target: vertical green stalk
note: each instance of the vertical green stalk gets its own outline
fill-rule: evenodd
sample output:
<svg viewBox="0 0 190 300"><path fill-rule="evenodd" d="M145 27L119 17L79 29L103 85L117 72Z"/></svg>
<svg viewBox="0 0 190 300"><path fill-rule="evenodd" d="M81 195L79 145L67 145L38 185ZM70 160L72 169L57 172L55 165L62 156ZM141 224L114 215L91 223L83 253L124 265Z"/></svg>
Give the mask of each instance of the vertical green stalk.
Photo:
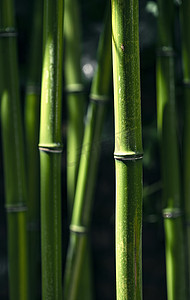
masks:
<svg viewBox="0 0 190 300"><path fill-rule="evenodd" d="M72 218L70 228L70 239L66 266L64 286L64 291L65 299L70 300L78 300L83 298L79 294L80 277L83 271L84 263L87 255L88 235L90 224L94 188L96 179L100 148L100 140L105 112L107 100L109 99L110 86L112 73L111 70L111 35L110 10L108 13L109 17L107 19L105 28L100 41L98 57L98 67L93 80L90 97L91 99L88 109L83 142L77 183Z"/></svg>
<svg viewBox="0 0 190 300"><path fill-rule="evenodd" d="M27 203L28 207L27 222L29 249L29 265L30 299L38 299L40 290L40 178L39 153L38 149L39 133L40 105L40 91L41 71L42 49L42 1L36 0L34 5L33 16L33 25L30 43L29 64L29 74L26 88L25 107L25 129L26 151L27 180L28 186L28 196Z"/></svg>
<svg viewBox="0 0 190 300"><path fill-rule="evenodd" d="M115 129L115 150L114 154L116 171L116 278L117 300L124 300L129 299L138 300L142 299L142 148L141 125L140 75L139 58L139 29L138 6L138 0L127 1L125 0L112 0L112 40L113 62L114 91Z"/></svg>
<svg viewBox="0 0 190 300"><path fill-rule="evenodd" d="M9 284L9 298L12 300L28 300L28 270L27 247L26 220L26 201L27 197L24 155L24 145L21 116L21 109L19 93L18 68L17 59L17 35L15 27L13 0L2 0L0 3L0 67L1 77L0 81L1 103L1 121L3 145L4 166L5 178L5 192L6 202L5 206L7 211L8 241Z"/></svg>
<svg viewBox="0 0 190 300"><path fill-rule="evenodd" d="M41 221L42 277L42 299L47 300L58 300L62 299L62 280L61 229L61 154L62 150L61 127L61 111L62 89L62 67L63 35L63 0L44 0L44 26L43 49L43 61L41 105L40 134L40 141L39 145L40 155L41 179Z"/></svg>
<svg viewBox="0 0 190 300"><path fill-rule="evenodd" d="M182 39L182 54L183 70L184 92L184 120L183 155L183 174L184 186L183 184L184 191L184 195L185 217L185 221L187 237L188 265L188 288L189 286L188 294L190 298L190 183L190 155L189 157L190 149L190 91L190 60L189 56L190 50L190 20L189 16L190 6L190 1L183 0L181 7Z"/></svg>
<svg viewBox="0 0 190 300"><path fill-rule="evenodd" d="M181 300L187 299L186 290L185 254L184 233L183 229L182 216L181 181L180 174L179 156L177 136L176 114L175 107L175 87L174 64L173 37L174 13L174 5L173 0L166 1L160 0L158 2L159 13L158 22L158 35L159 39L158 46L159 44L157 62L157 114L158 130L161 146L162 173L163 187L163 204L164 208L163 212L165 232L166 258L167 288L168 300Z"/></svg>
<svg viewBox="0 0 190 300"><path fill-rule="evenodd" d="M74 198L80 157L83 136L84 124L84 113L85 105L84 88L82 82L82 78L80 61L81 53L81 37L80 18L78 0L65 0L64 25L64 34L65 60L64 64L65 76L65 88L67 95L66 100L67 98L67 193L69 216L71 216L72 212Z"/></svg>

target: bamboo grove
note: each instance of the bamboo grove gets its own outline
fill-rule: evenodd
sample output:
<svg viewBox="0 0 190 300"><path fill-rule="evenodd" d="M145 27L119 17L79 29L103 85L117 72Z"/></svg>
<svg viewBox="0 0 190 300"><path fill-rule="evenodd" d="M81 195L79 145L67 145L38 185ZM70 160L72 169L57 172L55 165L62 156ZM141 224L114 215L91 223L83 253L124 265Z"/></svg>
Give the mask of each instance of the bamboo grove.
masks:
<svg viewBox="0 0 190 300"><path fill-rule="evenodd" d="M143 191L143 160L145 170L148 156L146 142L143 147L143 133L147 132L142 123L146 121L141 112L142 108L145 115L143 69L144 64L143 39L138 40L144 30L140 12L153 13L156 30L156 42L147 60L153 56L155 81L153 88L148 81L148 89L154 90L154 103L156 108L155 125L158 173L160 190L158 194L149 186L151 201L157 202L158 226L164 237L164 274L160 283L166 286L165 298L169 300L186 300L190 298L190 162L189 158L190 142L190 26L189 22L190 0L175 1L171 0L144 1L146 5L137 0L104 0L101 4L96 0L91 2L75 0L34 0L27 4L22 0L0 0L0 117L3 170L1 176L4 185L2 214L6 216L7 268L7 292L0 294L0 299L23 300L93 300L97 299L142 300L146 293L142 278L147 275L143 259L143 208L147 209L146 195ZM110 260L107 251L103 248L109 238L107 234L94 233L94 228L111 205L112 197L114 205L109 216L111 228L113 254L115 259ZM103 289L98 293L98 283L109 274L104 268L112 262L113 281L111 289L102 282ZM25 5L31 20L24 26L19 18ZM102 246L99 257L95 258L95 248L99 242ZM19 35L26 32L28 42L20 42ZM96 40L92 47L85 41L87 33L90 40ZM102 259L104 263L96 273L97 261ZM104 140L108 142L107 148L102 149ZM0 258L0 280L3 275ZM25 65L21 62L26 50ZM107 192L109 196L107 204L104 196ZM105 216L104 225L109 225ZM148 238L149 247L153 241ZM90 60L92 53L96 59ZM151 299L157 297L152 294ZM5 244L5 239L0 244Z"/></svg>

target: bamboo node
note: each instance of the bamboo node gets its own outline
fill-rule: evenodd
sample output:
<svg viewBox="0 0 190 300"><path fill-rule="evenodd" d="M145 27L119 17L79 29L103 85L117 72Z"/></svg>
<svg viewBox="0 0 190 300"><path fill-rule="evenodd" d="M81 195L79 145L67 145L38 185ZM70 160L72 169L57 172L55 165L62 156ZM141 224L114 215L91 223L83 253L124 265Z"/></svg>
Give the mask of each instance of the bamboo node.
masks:
<svg viewBox="0 0 190 300"><path fill-rule="evenodd" d="M30 84L29 84L26 89L26 93L29 94L36 94L40 95L41 89L40 85Z"/></svg>
<svg viewBox="0 0 190 300"><path fill-rule="evenodd" d="M158 48L157 51L157 56L166 57L172 57L176 56L176 54L172 47L168 47L164 46L165 47Z"/></svg>
<svg viewBox="0 0 190 300"><path fill-rule="evenodd" d="M91 102L95 102L99 104L103 104L107 103L110 99L107 95L101 95L91 94L89 97L89 98Z"/></svg>
<svg viewBox="0 0 190 300"><path fill-rule="evenodd" d="M116 160L127 161L134 161L143 159L143 153L118 153L114 152L114 157Z"/></svg>
<svg viewBox="0 0 190 300"><path fill-rule="evenodd" d="M11 37L17 37L18 34L16 30L14 29L16 28L8 27L6 28L0 28L0 38Z"/></svg>
<svg viewBox="0 0 190 300"><path fill-rule="evenodd" d="M38 145L39 149L39 151L45 152L48 153L62 153L63 149L63 146L60 144L53 143L51 144L42 144L44 145L40 144Z"/></svg>
<svg viewBox="0 0 190 300"><path fill-rule="evenodd" d="M28 209L26 205L6 205L5 208L7 212L7 213L22 212L27 211Z"/></svg>
<svg viewBox="0 0 190 300"><path fill-rule="evenodd" d="M83 84L70 84L66 86L65 87L65 91L67 94L78 93L76 94L80 93L84 93L84 88Z"/></svg>
<svg viewBox="0 0 190 300"><path fill-rule="evenodd" d="M163 218L168 219L174 219L182 216L183 214L181 210L179 209L164 209L163 212Z"/></svg>
<svg viewBox="0 0 190 300"><path fill-rule="evenodd" d="M183 82L183 86L186 88L190 88L190 81L188 80L184 80Z"/></svg>
<svg viewBox="0 0 190 300"><path fill-rule="evenodd" d="M75 225L71 224L69 228L71 232L78 234L84 235L88 233L88 229L84 226L79 225Z"/></svg>

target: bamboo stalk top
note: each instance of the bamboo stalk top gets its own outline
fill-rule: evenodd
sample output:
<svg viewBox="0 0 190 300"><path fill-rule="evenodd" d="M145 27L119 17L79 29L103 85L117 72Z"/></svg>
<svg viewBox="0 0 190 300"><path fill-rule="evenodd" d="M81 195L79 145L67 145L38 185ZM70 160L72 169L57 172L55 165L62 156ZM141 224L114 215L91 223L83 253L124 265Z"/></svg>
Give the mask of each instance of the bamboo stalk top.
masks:
<svg viewBox="0 0 190 300"><path fill-rule="evenodd" d="M138 10L138 1L135 0L131 1L112 0L112 33L113 55L114 82L115 128L115 155L122 155L127 152L130 154L134 153L137 154L142 154L142 144L141 121L141 111L140 88L140 73L139 50L139 33ZM123 11L127 12L123 15Z"/></svg>

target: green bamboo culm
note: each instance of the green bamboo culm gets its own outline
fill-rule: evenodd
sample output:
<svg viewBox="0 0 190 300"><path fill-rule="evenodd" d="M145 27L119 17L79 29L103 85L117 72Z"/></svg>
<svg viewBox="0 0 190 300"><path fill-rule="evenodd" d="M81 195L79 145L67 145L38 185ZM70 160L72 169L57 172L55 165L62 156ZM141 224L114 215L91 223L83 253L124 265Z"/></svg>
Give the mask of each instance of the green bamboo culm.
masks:
<svg viewBox="0 0 190 300"><path fill-rule="evenodd" d="M141 117L140 82L139 51L139 33L138 0L127 1L125 0L112 0L112 41L113 63L114 92L115 130L115 150L114 154L116 171L116 284L117 300L124 300L129 299L138 300L142 299L142 156Z"/></svg>
<svg viewBox="0 0 190 300"><path fill-rule="evenodd" d="M45 0L44 5L43 59L42 83L41 104L40 133L40 141L39 145L40 155L41 181L41 244L42 266L42 299L47 300L58 300L62 299L62 261L61 238L61 155L62 149L61 126L61 120L62 80L62 62L63 40L63 0Z"/></svg>
<svg viewBox="0 0 190 300"><path fill-rule="evenodd" d="M85 100L80 61L81 55L81 39L80 16L80 12L78 0L65 0L64 23L64 45L65 51L64 58L65 82L65 86L67 106L67 190L68 208L69 216L71 217L76 186L80 156L81 151L84 127Z"/></svg>
<svg viewBox="0 0 190 300"><path fill-rule="evenodd" d="M190 298L190 183L189 185L190 179L190 158L189 154L190 148L190 117L189 119L190 113L190 60L189 56L190 50L190 20L189 16L190 6L190 1L183 0L181 7L181 17L182 49L183 74L184 94L184 125L183 148L183 178L184 186L183 184L184 192L185 219L187 247L188 259L188 298Z"/></svg>
<svg viewBox="0 0 190 300"><path fill-rule="evenodd" d="M39 138L40 103L41 68L42 54L42 1L36 0L33 7L33 24L30 43L29 60L29 67L28 78L26 87L25 106L24 114L25 120L25 130L26 152L26 159L28 191L28 195L27 204L28 208L27 219L28 241L29 245L29 277L30 299L40 299L40 289L41 285L40 276L40 167L38 146Z"/></svg>
<svg viewBox="0 0 190 300"><path fill-rule="evenodd" d="M166 256L167 293L168 297L167 300L181 300L187 299L186 274L186 263L183 225L182 210L181 184L178 146L176 117L175 104L175 87L174 64L173 36L174 16L174 4L173 0L166 1L162 0L158 0L158 5L159 12L158 21L158 45L157 68L157 123L161 149L162 176L163 184L163 211L165 234Z"/></svg>
<svg viewBox="0 0 190 300"><path fill-rule="evenodd" d="M22 123L21 116L21 109L18 74L17 47L17 34L15 26L14 7L12 0L2 0L0 3L0 71L1 75L0 84L1 114L1 122L3 145L4 173L5 173L5 195L6 201L5 205L7 213L8 256L9 278L9 299L14 300L28 300L28 269L26 219L26 203L27 197L26 180L24 155L24 144Z"/></svg>
<svg viewBox="0 0 190 300"><path fill-rule="evenodd" d="M105 105L110 97L110 89L112 72L111 53L111 33L110 10L108 8L108 15L105 28L103 32L100 40L98 56L98 66L93 80L90 97L90 101L87 114L85 129L78 176L73 211L70 228L70 237L68 253L67 257L64 284L64 295L66 300L78 300L83 299L79 293L80 289L80 277L84 267L86 257L88 257L89 245L88 234L90 226L91 213L93 201L93 196L97 172L100 149L100 140L103 124L106 107Z"/></svg>

